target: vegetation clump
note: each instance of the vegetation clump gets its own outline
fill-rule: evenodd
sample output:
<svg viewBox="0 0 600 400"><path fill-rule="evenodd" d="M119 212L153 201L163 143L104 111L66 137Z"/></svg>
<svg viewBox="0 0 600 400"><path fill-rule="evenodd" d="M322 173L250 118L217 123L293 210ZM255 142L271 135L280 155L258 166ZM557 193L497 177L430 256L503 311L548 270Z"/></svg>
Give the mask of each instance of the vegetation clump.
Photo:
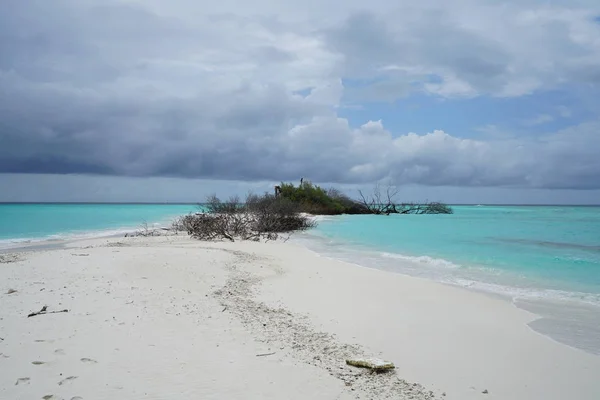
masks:
<svg viewBox="0 0 600 400"><path fill-rule="evenodd" d="M238 197L232 197L223 203L217 196L210 196L203 206L204 212L194 214L190 214L180 218L175 224L176 230L186 231L191 237L201 240L221 240L225 239L233 241L237 239L258 241L263 240L276 240L282 234L305 230L315 226L314 220L309 216L301 212L298 204L287 199L268 194L261 196L251 194L247 196L246 201L242 203Z"/></svg>
<svg viewBox="0 0 600 400"><path fill-rule="evenodd" d="M436 202L414 203L399 203L395 200L398 194L398 189L393 186L389 186L384 190L377 184L371 195L366 195L359 191L360 200L354 200L336 189L326 190L307 181L302 181L298 188L290 183L282 183L278 188L278 195L299 205L301 212L317 215L362 214L452 214L452 208L442 203Z"/></svg>

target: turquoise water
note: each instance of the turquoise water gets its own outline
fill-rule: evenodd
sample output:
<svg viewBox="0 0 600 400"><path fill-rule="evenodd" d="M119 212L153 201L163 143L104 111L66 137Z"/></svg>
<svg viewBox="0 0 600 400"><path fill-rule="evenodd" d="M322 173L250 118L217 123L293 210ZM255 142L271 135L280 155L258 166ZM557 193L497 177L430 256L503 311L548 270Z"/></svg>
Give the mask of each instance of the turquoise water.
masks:
<svg viewBox="0 0 600 400"><path fill-rule="evenodd" d="M307 243L316 251L345 260L475 288L509 294L514 297L568 299L600 305L600 207L497 206L456 206L452 215L342 216L322 219L318 228L305 237L319 240Z"/></svg>
<svg viewBox="0 0 600 400"><path fill-rule="evenodd" d="M341 216L321 219L317 228L302 236L308 245L319 252L358 263L467 286L500 292L512 291L513 295L564 298L600 304L600 207L500 206L455 206L453 215ZM137 228L144 222L164 224L178 216L199 210L196 205L134 204L0 204L0 246L21 241L52 239L119 233Z"/></svg>
<svg viewBox="0 0 600 400"><path fill-rule="evenodd" d="M56 239L92 235L112 234L139 228L143 222L151 223L166 223L175 217L197 210L197 206L193 205L130 204L0 204L0 247L23 241L50 239Z"/></svg>

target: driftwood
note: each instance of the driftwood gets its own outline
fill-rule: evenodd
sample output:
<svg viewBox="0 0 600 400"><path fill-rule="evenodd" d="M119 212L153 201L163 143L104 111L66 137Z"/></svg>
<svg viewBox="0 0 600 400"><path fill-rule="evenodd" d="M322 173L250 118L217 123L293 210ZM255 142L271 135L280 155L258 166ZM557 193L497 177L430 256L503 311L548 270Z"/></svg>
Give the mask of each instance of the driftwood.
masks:
<svg viewBox="0 0 600 400"><path fill-rule="evenodd" d="M152 228L148 226L147 222L144 221L141 225L139 229L133 232L125 233L124 237L146 237L163 236L167 235L174 230L175 226L174 225L170 228L162 227L154 227Z"/></svg>
<svg viewBox="0 0 600 400"><path fill-rule="evenodd" d="M270 353L257 354L256 356L259 357L268 356L276 354L276 352L272 352Z"/></svg>
<svg viewBox="0 0 600 400"><path fill-rule="evenodd" d="M62 310L58 311L47 311L47 306L44 306L40 311L31 313L27 316L28 318L31 317L39 315L47 314L60 313L66 313L70 311L67 309Z"/></svg>
<svg viewBox="0 0 600 400"><path fill-rule="evenodd" d="M385 371L394 369L395 365L391 362L375 358L361 358L359 359L347 359L346 362L349 365L362 368L366 368L370 369L374 371Z"/></svg>

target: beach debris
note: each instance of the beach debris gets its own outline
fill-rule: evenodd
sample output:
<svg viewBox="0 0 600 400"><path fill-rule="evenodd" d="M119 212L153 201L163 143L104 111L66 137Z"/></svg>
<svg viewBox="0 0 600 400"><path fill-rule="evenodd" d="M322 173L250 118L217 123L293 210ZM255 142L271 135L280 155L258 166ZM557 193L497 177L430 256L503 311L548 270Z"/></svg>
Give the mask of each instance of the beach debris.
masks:
<svg viewBox="0 0 600 400"><path fill-rule="evenodd" d="M8 295L12 294L17 293L17 290L11 288L11 290L10 288L7 292Z"/></svg>
<svg viewBox="0 0 600 400"><path fill-rule="evenodd" d="M482 391L482 394L488 394L489 393L487 389L486 389Z"/></svg>
<svg viewBox="0 0 600 400"><path fill-rule="evenodd" d="M70 376L64 379L59 382L58 383L59 386L61 386L73 380L77 379L77 377L75 376Z"/></svg>
<svg viewBox="0 0 600 400"><path fill-rule="evenodd" d="M89 358L81 358L80 361L86 363L95 363L93 364L97 363L97 361Z"/></svg>
<svg viewBox="0 0 600 400"><path fill-rule="evenodd" d="M71 253L71 255L76 256L89 256L89 254L87 253Z"/></svg>
<svg viewBox="0 0 600 400"><path fill-rule="evenodd" d="M27 316L28 318L31 317L39 315L57 313L66 313L70 311L67 309L56 311L47 311L47 306L43 306L41 310L37 312L33 312L31 313Z"/></svg>
<svg viewBox="0 0 600 400"><path fill-rule="evenodd" d="M385 371L394 369L395 365L391 362L376 358L357 358L355 359L347 359L346 364L357 367L370 369L374 371Z"/></svg>
<svg viewBox="0 0 600 400"><path fill-rule="evenodd" d="M129 244L122 242L109 242L104 246L109 247L126 247L130 246Z"/></svg>
<svg viewBox="0 0 600 400"><path fill-rule="evenodd" d="M46 363L42 361L41 361L33 361L32 364L35 365L42 365Z"/></svg>
<svg viewBox="0 0 600 400"><path fill-rule="evenodd" d="M18 378L15 384L15 385L24 384L29 384L30 382L30 378L28 377L24 377L26 378Z"/></svg>
<svg viewBox="0 0 600 400"><path fill-rule="evenodd" d="M258 354L255 356L259 357L268 356L276 354L276 352L272 352L270 353L266 353Z"/></svg>
<svg viewBox="0 0 600 400"><path fill-rule="evenodd" d="M22 255L18 253L10 253L6 254L0 254L0 264L7 263L12 263L17 262L25 260L24 259Z"/></svg>
<svg viewBox="0 0 600 400"><path fill-rule="evenodd" d="M52 395L46 395L41 398L44 400L49 400L54 399L54 396Z"/></svg>

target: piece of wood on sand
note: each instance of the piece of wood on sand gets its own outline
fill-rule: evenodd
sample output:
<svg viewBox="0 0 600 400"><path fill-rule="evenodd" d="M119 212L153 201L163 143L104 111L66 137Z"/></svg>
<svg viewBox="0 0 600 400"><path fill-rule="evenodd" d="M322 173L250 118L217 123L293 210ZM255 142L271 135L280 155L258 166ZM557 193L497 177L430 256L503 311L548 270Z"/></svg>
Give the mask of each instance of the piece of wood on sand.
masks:
<svg viewBox="0 0 600 400"><path fill-rule="evenodd" d="M347 359L346 364L357 367L366 368L376 371L380 372L394 369L395 365L391 362L376 358L354 358L352 359Z"/></svg>

